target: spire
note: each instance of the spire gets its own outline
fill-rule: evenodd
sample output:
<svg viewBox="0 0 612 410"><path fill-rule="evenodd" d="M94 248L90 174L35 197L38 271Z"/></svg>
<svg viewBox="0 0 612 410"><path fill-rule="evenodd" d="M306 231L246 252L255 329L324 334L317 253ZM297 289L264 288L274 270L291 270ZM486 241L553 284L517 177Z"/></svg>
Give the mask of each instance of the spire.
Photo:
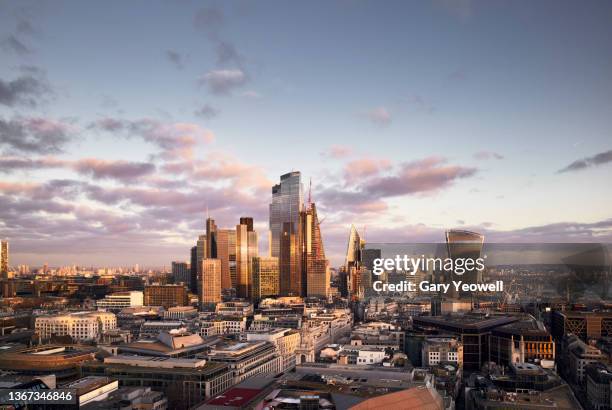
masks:
<svg viewBox="0 0 612 410"><path fill-rule="evenodd" d="M311 200L311 193L312 183L312 179L310 176L309 183L308 200L308 208L311 208L312 201Z"/></svg>

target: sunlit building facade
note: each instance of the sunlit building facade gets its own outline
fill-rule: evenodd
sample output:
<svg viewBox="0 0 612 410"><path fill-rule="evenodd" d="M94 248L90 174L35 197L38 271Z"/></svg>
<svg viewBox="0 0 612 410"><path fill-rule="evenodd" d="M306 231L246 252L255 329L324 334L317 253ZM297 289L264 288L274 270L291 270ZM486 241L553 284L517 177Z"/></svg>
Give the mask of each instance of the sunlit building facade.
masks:
<svg viewBox="0 0 612 410"><path fill-rule="evenodd" d="M217 259L208 258L203 261L202 276L202 287L201 298L200 298L202 305L209 305L221 302L221 293L222 289L221 284L221 261Z"/></svg>
<svg viewBox="0 0 612 410"><path fill-rule="evenodd" d="M311 203L306 210L301 213L301 223L303 235L302 246L302 269L305 271L303 277L306 277L306 296L326 298L329 294L330 288L330 277L329 264L325 257L323 242L315 203Z"/></svg>
<svg viewBox="0 0 612 410"><path fill-rule="evenodd" d="M252 287L253 291L252 299L258 301L267 297L279 295L279 267L278 258L274 257L255 257L251 259L253 285Z"/></svg>
<svg viewBox="0 0 612 410"><path fill-rule="evenodd" d="M272 186L272 201L269 206L270 246L271 256L279 258L280 276L280 294L301 296L303 281L301 277L300 238L299 224L301 212L303 208L303 187L301 181L301 173L297 170L281 176L280 183Z"/></svg>
<svg viewBox="0 0 612 410"><path fill-rule="evenodd" d="M237 268L236 263L236 253L237 249L236 240L236 230L230 229L219 229L217 232L217 257L221 263L221 285L222 289L237 288L237 276L236 272Z"/></svg>

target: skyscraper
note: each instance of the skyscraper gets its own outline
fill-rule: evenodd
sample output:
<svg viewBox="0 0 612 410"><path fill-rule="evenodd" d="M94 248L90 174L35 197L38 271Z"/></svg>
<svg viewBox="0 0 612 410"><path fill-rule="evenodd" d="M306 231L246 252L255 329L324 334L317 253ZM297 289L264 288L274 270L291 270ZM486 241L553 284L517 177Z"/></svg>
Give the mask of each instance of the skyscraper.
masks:
<svg viewBox="0 0 612 410"><path fill-rule="evenodd" d="M208 217L206 221L206 258L217 258L217 227L213 218Z"/></svg>
<svg viewBox="0 0 612 410"><path fill-rule="evenodd" d="M329 295L330 279L330 273L328 263L325 256L322 237L316 207L314 203L309 203L307 209L300 214L300 224L302 228L303 237L302 242L302 261L301 265L304 272L302 278L306 280L306 290L305 295L309 297L320 297L325 298Z"/></svg>
<svg viewBox="0 0 612 410"><path fill-rule="evenodd" d="M266 297L279 295L279 271L278 258L272 257L253 257L251 261L252 283L252 300L257 302Z"/></svg>
<svg viewBox="0 0 612 410"><path fill-rule="evenodd" d="M252 218L246 218L244 217L240 219L241 223L236 226L236 251L237 291L237 296L244 298L252 298L252 285L251 262L252 258L258 256L258 240L257 233L252 228Z"/></svg>
<svg viewBox="0 0 612 410"><path fill-rule="evenodd" d="M271 256L279 258L280 290L281 295L294 295L298 296L303 294L301 275L300 228L299 230L300 213L303 208L303 189L301 181L301 175L299 171L294 171L280 176L280 183L272 187L272 201L269 206L270 246Z"/></svg>
<svg viewBox="0 0 612 410"><path fill-rule="evenodd" d="M484 240L484 236L478 233L465 230L450 230L446 232L446 244L448 257L452 259L469 258L475 260L481 257ZM451 280L460 280L468 284L477 283L482 281L482 272L475 268L470 271L465 272L463 275L459 276L452 273L447 273ZM470 296L471 292L460 292L459 294L451 290L450 296L466 298Z"/></svg>
<svg viewBox="0 0 612 410"><path fill-rule="evenodd" d="M197 275L196 280L197 286L196 291L199 296L201 294L202 272L203 261L207 256L207 235L199 235L196 246L197 250L196 251L196 273Z"/></svg>
<svg viewBox="0 0 612 410"><path fill-rule="evenodd" d="M221 260L208 258L203 260L202 275L202 280L200 301L203 306L209 306L221 302L221 294L222 290L221 285Z"/></svg>
<svg viewBox="0 0 612 410"><path fill-rule="evenodd" d="M191 248L190 255L190 291L193 293L198 294L198 248L199 247L195 246Z"/></svg>
<svg viewBox="0 0 612 410"><path fill-rule="evenodd" d="M227 289L236 288L237 284L236 263L236 252L237 248L236 239L236 230L232 229L219 229L217 232L217 257L221 262L221 283L222 289Z"/></svg>
<svg viewBox="0 0 612 410"><path fill-rule="evenodd" d="M347 295L350 300L360 300L365 294L365 287L372 282L367 276L372 274L366 268L363 263L365 241L361 237L354 225L351 225L347 247L347 251L345 261L345 265L347 289Z"/></svg>
<svg viewBox="0 0 612 410"><path fill-rule="evenodd" d="M0 241L0 276L4 278L8 278L9 256L9 248L8 250L9 245L7 240L3 240L5 241Z"/></svg>

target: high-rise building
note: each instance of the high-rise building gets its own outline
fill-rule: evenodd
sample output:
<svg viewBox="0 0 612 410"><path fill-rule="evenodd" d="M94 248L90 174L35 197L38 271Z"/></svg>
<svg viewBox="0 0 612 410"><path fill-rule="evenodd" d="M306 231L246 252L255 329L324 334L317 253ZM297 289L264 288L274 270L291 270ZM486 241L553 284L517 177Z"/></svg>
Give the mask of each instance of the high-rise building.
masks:
<svg viewBox="0 0 612 410"><path fill-rule="evenodd" d="M152 285L148 286L145 286L144 293L144 304L147 306L162 306L167 309L167 308L177 306L184 306L188 304L188 297L187 290L184 285Z"/></svg>
<svg viewBox="0 0 612 410"><path fill-rule="evenodd" d="M450 230L446 232L446 244L448 257L452 259L458 259L467 258L475 260L481 257L484 239L483 235L473 232L465 230ZM460 280L464 283L469 284L482 282L482 272L475 268L470 271L468 271L459 277L452 273L448 273L451 277L449 282L453 280ZM469 298L472 292L461 292L457 294L453 289L448 296L454 297Z"/></svg>
<svg viewBox="0 0 612 410"><path fill-rule="evenodd" d="M254 231L253 217L240 217L240 225L246 225L247 227L247 231L251 232Z"/></svg>
<svg viewBox="0 0 612 410"><path fill-rule="evenodd" d="M182 262L172 261L172 275L175 283L182 283L189 286L191 279L191 273L189 264L186 262Z"/></svg>
<svg viewBox="0 0 612 410"><path fill-rule="evenodd" d="M221 294L222 290L221 283L221 260L213 258L208 258L203 260L202 275L202 283L201 287L202 291L200 299L202 305L209 305L221 302Z"/></svg>
<svg viewBox="0 0 612 410"><path fill-rule="evenodd" d="M3 279L8 277L9 257L9 248L8 250L9 245L7 240L3 240L5 241L0 241L0 275Z"/></svg>
<svg viewBox="0 0 612 410"><path fill-rule="evenodd" d="M191 248L190 255L190 289L192 293L198 294L198 248L199 247L195 246Z"/></svg>
<svg viewBox="0 0 612 410"><path fill-rule="evenodd" d="M274 257L253 257L251 261L252 281L252 298L255 302L267 297L279 295L279 269L278 258Z"/></svg>
<svg viewBox="0 0 612 410"><path fill-rule="evenodd" d="M303 296L306 292L306 279L303 275L301 253L302 245L301 241L302 237L301 227L303 226L298 222L295 226L289 222L284 222L282 228L280 244L279 265L280 291L281 296Z"/></svg>
<svg viewBox="0 0 612 410"><path fill-rule="evenodd" d="M368 279L363 277L369 274L363 266L363 254L365 243L361 238L357 230L354 225L351 225L345 260L345 265L348 295L351 300L360 300L365 294L364 285L370 282Z"/></svg>
<svg viewBox="0 0 612 410"><path fill-rule="evenodd" d="M303 187L301 181L301 175L299 171L294 171L280 176L280 183L272 186L272 201L269 206L270 246L270 255L279 258L280 276L280 291L282 295L293 295L298 296L302 295L302 285L300 263L300 236L299 227L300 213L303 208Z"/></svg>
<svg viewBox="0 0 612 410"><path fill-rule="evenodd" d="M207 235L199 235L196 246L197 250L196 271L196 280L197 286L196 290L198 295L201 294L202 272L203 260L207 258Z"/></svg>
<svg viewBox="0 0 612 410"><path fill-rule="evenodd" d="M219 229L217 232L217 257L221 263L221 285L222 289L229 289L237 287L236 258L237 245L236 240L236 230L230 229Z"/></svg>
<svg viewBox="0 0 612 410"><path fill-rule="evenodd" d="M302 227L303 236L302 243L302 269L305 271L302 277L306 279L306 296L311 297L320 297L325 298L329 295L330 287L330 274L328 261L326 260L321 232L316 207L314 203L309 203L308 208L301 213L300 223Z"/></svg>
<svg viewBox="0 0 612 410"><path fill-rule="evenodd" d="M217 227L213 218L208 217L206 221L206 258L213 259L217 258Z"/></svg>
<svg viewBox="0 0 612 410"><path fill-rule="evenodd" d="M252 298L252 286L251 263L251 258L258 256L258 240L257 233L251 229L249 231L249 224L252 229L252 218L241 218L241 221L247 222L244 224L242 223L236 226L236 249L237 293L238 297L247 298ZM250 219L250 223L244 219Z"/></svg>

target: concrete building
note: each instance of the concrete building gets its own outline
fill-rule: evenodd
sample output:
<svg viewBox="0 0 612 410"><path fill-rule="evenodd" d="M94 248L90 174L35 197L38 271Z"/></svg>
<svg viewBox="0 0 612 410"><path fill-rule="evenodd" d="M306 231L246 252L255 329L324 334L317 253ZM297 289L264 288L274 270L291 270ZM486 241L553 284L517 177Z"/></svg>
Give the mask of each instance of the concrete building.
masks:
<svg viewBox="0 0 612 410"><path fill-rule="evenodd" d="M263 341L271 343L276 347L281 357L280 372L285 372L295 368L296 362L295 350L300 345L300 334L297 330L278 328L271 328L273 329L255 330L249 330L246 335L246 341Z"/></svg>
<svg viewBox="0 0 612 410"><path fill-rule="evenodd" d="M118 355L105 358L103 362L89 362L81 367L84 376L92 375L105 376L118 379L121 387L149 387L165 393L172 409L187 409L203 401L228 389L233 383L233 376L226 365L219 363L212 363L202 359L173 358L131 355Z"/></svg>
<svg viewBox="0 0 612 410"><path fill-rule="evenodd" d="M221 294L222 290L221 281L221 261L217 259L208 258L202 261L203 266L202 271L202 283L200 301L203 306L210 306L215 304L221 302Z"/></svg>
<svg viewBox="0 0 612 410"><path fill-rule="evenodd" d="M206 356L207 360L212 363L218 363L226 365L232 373L233 377L233 384L237 384L250 377L257 375L269 374L273 375L281 372L282 359L274 344L266 341L236 342L227 341L215 345Z"/></svg>
<svg viewBox="0 0 612 410"><path fill-rule="evenodd" d="M125 292L118 292L107 295L102 299L96 301L96 305L99 309L103 309L111 311L118 311L124 308L139 306L143 306L144 302L144 295L142 291L129 291Z"/></svg>
<svg viewBox="0 0 612 410"><path fill-rule="evenodd" d="M168 308L176 306L185 306L189 304L188 293L187 289L184 285L178 284L171 285L155 285L145 286L144 293L144 304L147 306L161 306L167 309Z"/></svg>
<svg viewBox="0 0 612 410"><path fill-rule="evenodd" d="M424 341L422 349L422 365L428 367L436 366L441 363L454 363L461 367L463 366L463 344L454 338L429 338Z"/></svg>
<svg viewBox="0 0 612 410"><path fill-rule="evenodd" d="M117 320L115 314L109 312L97 311L85 311L81 312L53 315L38 316L35 320L35 330L42 340L48 339L52 336L69 336L78 341L98 340L103 333L109 330L114 330L117 326Z"/></svg>

